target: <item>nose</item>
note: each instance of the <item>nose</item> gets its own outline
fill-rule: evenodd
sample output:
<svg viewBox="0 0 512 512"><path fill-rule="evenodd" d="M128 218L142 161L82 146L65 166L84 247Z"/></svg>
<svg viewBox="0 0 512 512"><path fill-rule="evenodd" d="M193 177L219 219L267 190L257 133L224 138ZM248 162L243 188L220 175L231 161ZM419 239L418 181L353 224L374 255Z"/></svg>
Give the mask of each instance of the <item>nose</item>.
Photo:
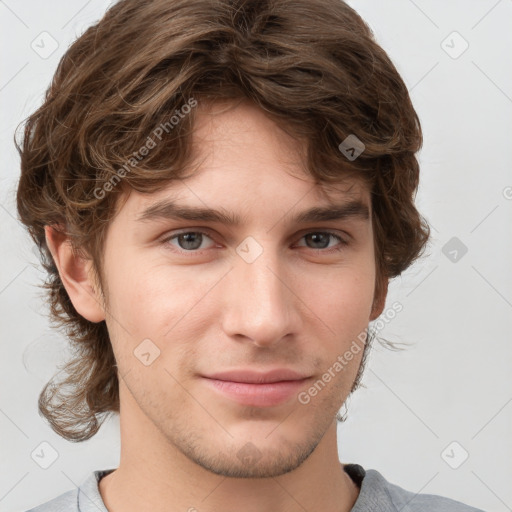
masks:
<svg viewBox="0 0 512 512"><path fill-rule="evenodd" d="M251 340L254 345L261 347L269 346L278 342L286 336L295 332L300 328L300 316L297 308L298 298L294 292L290 274L277 251L267 247L257 259L250 263L235 254L233 263L234 267L227 276L223 306L221 311L223 328L226 335Z"/></svg>

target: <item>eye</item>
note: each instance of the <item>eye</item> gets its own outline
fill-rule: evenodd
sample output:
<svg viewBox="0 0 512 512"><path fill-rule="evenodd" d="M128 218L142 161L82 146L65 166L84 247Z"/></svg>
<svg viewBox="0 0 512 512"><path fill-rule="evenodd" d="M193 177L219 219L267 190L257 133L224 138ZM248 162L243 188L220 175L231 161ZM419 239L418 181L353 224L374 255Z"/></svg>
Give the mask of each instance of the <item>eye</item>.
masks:
<svg viewBox="0 0 512 512"><path fill-rule="evenodd" d="M209 248L202 245L206 238L213 242L211 237L205 231L185 231L167 237L161 242L166 245L170 245L172 250L184 253L199 253ZM300 238L306 240L306 247L326 253L342 250L348 243L339 235L333 232L316 231L307 233ZM339 243L333 246L329 244L333 239Z"/></svg>
<svg viewBox="0 0 512 512"><path fill-rule="evenodd" d="M205 232L199 231L187 231L170 236L163 240L164 243L169 243L173 246L172 241L176 240L179 250L187 252L200 252L200 250L205 249L205 247L201 247L204 237L211 239Z"/></svg>
<svg viewBox="0 0 512 512"><path fill-rule="evenodd" d="M329 241L333 238L339 242L339 244L334 246L331 250L340 250L348 244L341 236L335 233L318 231L319 232L312 232L305 234L302 238L307 241L309 240L313 245L313 247L309 246L307 247L314 249L321 250L329 248ZM331 252L330 250L323 252Z"/></svg>

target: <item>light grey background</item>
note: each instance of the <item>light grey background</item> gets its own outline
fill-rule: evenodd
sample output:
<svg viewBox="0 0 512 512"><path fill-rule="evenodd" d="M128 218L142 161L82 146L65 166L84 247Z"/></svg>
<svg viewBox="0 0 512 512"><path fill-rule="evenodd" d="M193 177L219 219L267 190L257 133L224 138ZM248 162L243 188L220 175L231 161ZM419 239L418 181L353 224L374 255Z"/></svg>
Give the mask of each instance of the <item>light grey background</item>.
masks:
<svg viewBox="0 0 512 512"><path fill-rule="evenodd" d="M433 240L425 257L391 284L387 308L398 300L404 308L379 333L387 339L410 344L403 352L390 352L376 343L364 380L365 387L349 399L349 419L339 427L339 459L379 470L389 480L415 492L442 494L493 512L512 510L512 376L512 263L512 69L510 65L512 0L386 0L353 0L349 2L367 20L407 83L424 129L425 143L420 155L422 178L417 204L432 226ZM37 413L38 393L66 356L64 340L49 327L39 285L43 276L28 236L16 220L14 198L20 163L12 141L15 126L40 104L61 56L74 38L102 16L109 3L105 0L40 2L0 0L1 31L0 89L1 127L0 226L1 395L0 400L0 511L25 510L76 486L93 470L118 466L119 457L118 419L108 422L92 440L79 444L69 443L55 434ZM59 457L47 470L40 467L30 455L44 442L49 442ZM48 32L58 45L53 54L40 56L31 45L43 52L52 50L50 37L40 33Z"/></svg>

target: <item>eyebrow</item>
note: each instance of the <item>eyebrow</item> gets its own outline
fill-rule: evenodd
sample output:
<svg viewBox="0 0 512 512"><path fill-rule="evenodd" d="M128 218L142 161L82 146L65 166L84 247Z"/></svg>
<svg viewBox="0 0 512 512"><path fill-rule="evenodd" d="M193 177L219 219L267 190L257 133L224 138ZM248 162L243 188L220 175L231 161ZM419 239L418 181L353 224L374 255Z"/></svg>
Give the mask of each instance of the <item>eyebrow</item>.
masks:
<svg viewBox="0 0 512 512"><path fill-rule="evenodd" d="M221 223L230 226L236 226L242 224L242 219L238 215L228 212L207 208L181 205L171 200L162 200L148 207L137 217L137 221L143 222L157 220L182 220ZM355 200L339 205L332 205L321 207L314 207L304 211L293 217L291 221L298 224L337 220L341 220L349 218L358 218L362 220L368 220L370 216L369 209L367 205L360 201Z"/></svg>

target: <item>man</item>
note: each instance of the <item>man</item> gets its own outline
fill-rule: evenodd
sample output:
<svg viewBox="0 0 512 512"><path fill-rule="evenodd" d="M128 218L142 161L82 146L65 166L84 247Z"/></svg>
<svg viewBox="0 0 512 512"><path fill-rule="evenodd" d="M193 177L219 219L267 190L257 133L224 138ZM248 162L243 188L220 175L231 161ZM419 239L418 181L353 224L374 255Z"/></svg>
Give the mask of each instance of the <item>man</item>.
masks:
<svg viewBox="0 0 512 512"><path fill-rule="evenodd" d="M336 422L339 409L359 383L371 340L366 328L384 310L388 281L402 272L418 257L428 240L428 228L413 204L419 172L415 154L421 146L421 128L403 81L358 14L339 0L250 1L164 0L146 1L124 0L111 7L103 19L79 38L63 57L43 105L27 120L21 154L22 174L18 190L18 213L42 251L54 318L63 324L79 350L61 384L48 383L40 396L40 409L57 433L73 441L87 440L99 430L102 414L120 412L121 458L119 468L94 471L80 486L32 510L39 512L67 510L123 512L139 511L288 510L378 511L411 510L472 511L476 509L442 497L414 494L388 482L378 471L338 461Z"/></svg>

